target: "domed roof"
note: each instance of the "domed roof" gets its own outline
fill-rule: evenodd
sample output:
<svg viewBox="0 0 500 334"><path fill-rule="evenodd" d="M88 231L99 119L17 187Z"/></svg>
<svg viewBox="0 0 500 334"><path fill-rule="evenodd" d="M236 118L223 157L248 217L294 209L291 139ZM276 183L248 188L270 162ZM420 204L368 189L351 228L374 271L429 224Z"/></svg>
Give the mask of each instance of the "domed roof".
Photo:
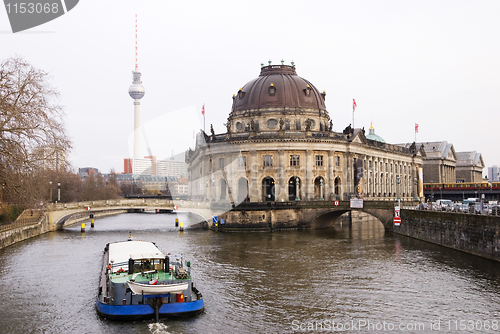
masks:
<svg viewBox="0 0 500 334"><path fill-rule="evenodd" d="M376 141L385 143L385 140L381 137L375 134L375 132L372 122L371 125L369 129L369 134L365 137L368 139Z"/></svg>
<svg viewBox="0 0 500 334"><path fill-rule="evenodd" d="M242 87L234 97L233 107L232 112L253 109L277 108L294 109L305 109L326 110L325 101L325 93L320 93L313 84L297 75L295 70L295 66L283 65L271 65L262 67L259 77L252 80Z"/></svg>

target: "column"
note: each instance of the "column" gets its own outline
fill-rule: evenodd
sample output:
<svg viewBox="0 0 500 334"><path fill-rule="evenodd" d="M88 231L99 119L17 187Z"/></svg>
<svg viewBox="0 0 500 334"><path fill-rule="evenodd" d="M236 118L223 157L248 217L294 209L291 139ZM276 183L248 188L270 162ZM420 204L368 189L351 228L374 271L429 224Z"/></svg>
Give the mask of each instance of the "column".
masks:
<svg viewBox="0 0 500 334"><path fill-rule="evenodd" d="M286 163L284 150L278 150L278 159L277 178L276 182L277 184L277 190L275 187L276 195L276 201L282 202L284 201L288 201L288 179L286 171Z"/></svg>
<svg viewBox="0 0 500 334"><path fill-rule="evenodd" d="M342 185L340 194L341 194L343 200L348 200L351 192L350 189L351 185L352 171L352 163L351 156L352 155L347 152L345 152L343 156L343 166L342 170L347 172L346 173L342 173Z"/></svg>
<svg viewBox="0 0 500 334"><path fill-rule="evenodd" d="M260 165L259 164L257 152L253 149L250 153L250 178L248 187L250 199L251 202L261 202L262 200L261 196L259 196L262 186L258 181L258 173Z"/></svg>
<svg viewBox="0 0 500 334"><path fill-rule="evenodd" d="M312 199L311 182L313 182L312 177L313 179L313 171L312 152L311 150L307 150L305 156L306 160L305 167L306 174L305 172L305 180L303 180L303 184L305 187L305 199L309 201L309 200L313 200Z"/></svg>
<svg viewBox="0 0 500 334"><path fill-rule="evenodd" d="M328 162L327 169L328 167L327 180L327 189L326 191L327 193L325 197L328 200L333 200L334 198L334 160L333 151L328 151L328 156L327 160Z"/></svg>

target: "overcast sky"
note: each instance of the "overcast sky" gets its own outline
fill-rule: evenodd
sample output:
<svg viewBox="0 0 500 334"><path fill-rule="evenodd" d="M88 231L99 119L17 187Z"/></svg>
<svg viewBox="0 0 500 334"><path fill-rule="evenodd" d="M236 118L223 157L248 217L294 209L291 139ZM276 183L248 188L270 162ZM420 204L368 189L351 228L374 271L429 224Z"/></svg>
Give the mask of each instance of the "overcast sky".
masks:
<svg viewBox="0 0 500 334"><path fill-rule="evenodd" d="M500 163L499 134L500 114L500 1L463 0L377 1L257 1L174 1L84 0L64 16L24 32L12 34L5 9L0 8L0 60L17 55L51 74L53 85L61 92L61 101L66 113L66 126L74 147L68 158L74 167L95 167L106 173L112 168L123 173L123 159L132 155L130 136L133 130L133 101L128 94L135 62L135 14L138 14L139 48L139 67L146 93L141 102L141 120L150 152L161 160L193 146L193 131L204 127L200 107L205 103L207 132L212 122L216 133L225 132L224 124L231 110L232 96L243 85L259 75L261 62L279 64L282 59L288 64L293 60L298 75L310 81L321 91L326 90L326 105L333 122L335 131L342 131L352 120L352 99L356 98L355 126L368 128L372 119L377 134L391 144L414 141L414 124L419 123L418 141L449 141L457 152L474 150L482 153L486 167ZM149 155L145 146L142 154Z"/></svg>

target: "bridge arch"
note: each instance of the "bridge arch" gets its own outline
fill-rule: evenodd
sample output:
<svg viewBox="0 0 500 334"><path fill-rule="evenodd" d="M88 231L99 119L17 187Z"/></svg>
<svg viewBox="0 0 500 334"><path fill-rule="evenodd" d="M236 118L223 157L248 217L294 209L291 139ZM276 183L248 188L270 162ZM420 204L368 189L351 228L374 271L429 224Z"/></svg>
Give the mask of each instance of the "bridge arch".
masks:
<svg viewBox="0 0 500 334"><path fill-rule="evenodd" d="M350 211L351 210L329 210L329 211L321 213L320 213L315 217L312 220L310 224L311 229L312 228L323 228L332 227L337 219L343 214Z"/></svg>
<svg viewBox="0 0 500 334"><path fill-rule="evenodd" d="M354 211L363 212L378 219L383 225L386 230L393 230L393 210L381 209L363 209L359 210L343 209L326 209L318 212L313 216L308 227L313 228L321 228L332 227L336 220L343 214L350 211Z"/></svg>

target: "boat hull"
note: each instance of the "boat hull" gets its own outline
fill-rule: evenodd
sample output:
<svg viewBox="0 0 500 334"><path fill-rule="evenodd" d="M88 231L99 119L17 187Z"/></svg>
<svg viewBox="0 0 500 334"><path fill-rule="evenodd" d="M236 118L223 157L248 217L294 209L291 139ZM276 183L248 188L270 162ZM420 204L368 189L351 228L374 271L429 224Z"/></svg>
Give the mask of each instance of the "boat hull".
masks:
<svg viewBox="0 0 500 334"><path fill-rule="evenodd" d="M99 314L106 318L116 320L132 320L151 319L155 317L154 309L149 304L131 305L110 305L103 303L97 298L96 301L96 307ZM159 310L159 315L161 318L170 317L183 317L195 315L203 311L204 307L204 303L203 299L188 302L174 303L167 303L162 305Z"/></svg>

